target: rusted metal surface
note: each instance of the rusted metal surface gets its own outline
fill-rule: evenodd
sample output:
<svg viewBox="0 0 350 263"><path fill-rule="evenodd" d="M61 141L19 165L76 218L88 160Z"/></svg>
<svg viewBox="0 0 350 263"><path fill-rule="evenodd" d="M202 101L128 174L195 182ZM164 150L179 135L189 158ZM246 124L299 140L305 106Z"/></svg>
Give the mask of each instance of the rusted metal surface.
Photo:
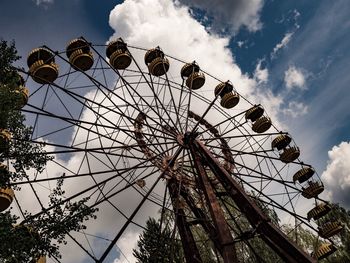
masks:
<svg viewBox="0 0 350 263"><path fill-rule="evenodd" d="M195 222L196 224L200 224L208 235L217 250L222 254L222 247L218 239L217 232L215 228L211 222L211 220L203 209L197 207L193 198L186 190L184 187L181 187L180 192L180 194L186 202L188 207L191 211L196 219L191 221L191 223Z"/></svg>
<svg viewBox="0 0 350 263"><path fill-rule="evenodd" d="M315 263L317 261L306 253L291 241L287 237L277 226L273 225L266 216L262 213L260 209L249 197L241 187L218 162L201 142L197 140L193 140L193 150L201 155L201 157L205 159L207 164L225 189L228 194L235 202L238 207L248 220L252 226L266 243L286 262L295 263Z"/></svg>
<svg viewBox="0 0 350 263"><path fill-rule="evenodd" d="M190 148L198 174L198 178L205 196L213 222L217 232L219 242L222 248L222 257L225 263L239 262L238 261L235 248L233 238L231 235L229 227L227 223L222 209L217 198L213 188L210 183L209 178L201 162L201 158L196 152L192 144Z"/></svg>
<svg viewBox="0 0 350 263"><path fill-rule="evenodd" d="M174 211L176 211L175 218L178 229L181 239L182 245L187 263L202 263L198 249L195 243L195 241L191 231L189 223L188 224L184 210L180 207L176 207L178 202L179 186L178 182L174 179L170 179L168 182L168 187L171 199L174 206Z"/></svg>

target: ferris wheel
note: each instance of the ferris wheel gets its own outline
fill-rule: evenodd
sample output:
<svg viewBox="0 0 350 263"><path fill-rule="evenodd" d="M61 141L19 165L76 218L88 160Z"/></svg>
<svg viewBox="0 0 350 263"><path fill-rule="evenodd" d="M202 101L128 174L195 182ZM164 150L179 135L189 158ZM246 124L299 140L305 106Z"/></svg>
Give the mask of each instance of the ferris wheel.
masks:
<svg viewBox="0 0 350 263"><path fill-rule="evenodd" d="M25 77L18 85L18 107L26 114L28 124L34 128L29 143L45 146L45 154L53 158L42 173L29 173L29 179L12 183L10 188L0 189L0 211L7 209L16 197L18 205L31 211L33 217L56 208L45 203L56 182L63 179L66 192L61 204L89 197L88 206L98 208L97 218L87 223L87 229L68 237L71 246L90 262L105 262L129 231L141 232L148 217L160 217L160 226L170 225L173 230L172 239L181 241L185 262L204 262L201 255L204 248L215 256L218 262L248 262L249 258L264 263L264 257L255 245L260 242L286 262L315 262L333 253L336 249L332 238L343 229L337 220L322 220L331 210L330 204L318 196L324 191L324 186L314 169L300 160L300 150L289 134L276 128L263 107L247 100L230 80L219 80L205 71L194 61L185 62L168 54L159 47L146 49L129 45L119 38L104 45L92 44L82 37L71 41L63 51L56 51L45 46L34 49L27 57L28 69L21 72ZM295 229L302 226L320 237L320 246L314 251L303 251L281 226L288 223ZM0 134L0 149L11 140L11 134L3 128ZM13 191L14 186L20 186L22 191ZM9 169L3 163L1 169ZM30 95L25 87L30 87Z"/></svg>

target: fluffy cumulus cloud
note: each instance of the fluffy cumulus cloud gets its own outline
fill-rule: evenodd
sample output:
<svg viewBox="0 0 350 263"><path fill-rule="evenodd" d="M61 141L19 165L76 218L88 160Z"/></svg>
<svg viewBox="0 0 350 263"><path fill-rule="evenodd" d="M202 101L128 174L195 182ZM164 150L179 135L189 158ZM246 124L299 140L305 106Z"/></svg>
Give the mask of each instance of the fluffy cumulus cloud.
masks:
<svg viewBox="0 0 350 263"><path fill-rule="evenodd" d="M350 188L350 142L341 142L340 144L333 147L328 153L329 160L326 169L322 175L322 179L325 185L325 187L331 201L338 203L349 209L350 207L350 194L349 196Z"/></svg>
<svg viewBox="0 0 350 263"><path fill-rule="evenodd" d="M304 89L307 87L305 86L306 80L306 74L300 69L294 66L289 66L289 68L285 71L284 76L284 81L286 86L288 90L292 90L294 88Z"/></svg>
<svg viewBox="0 0 350 263"><path fill-rule="evenodd" d="M182 60L190 62L194 60L199 64L202 69L223 80L231 80L236 88L242 95L246 96L253 101L261 103L265 100L267 109L273 115L273 109L269 107L269 101L275 99L263 92L255 92L257 81L242 73L240 69L233 59L234 56L228 47L229 43L229 37L222 37L208 33L205 27L193 18L188 7L173 2L169 0L162 1L158 0L126 0L123 4L115 6L110 15L110 26L115 30L115 34L111 38L123 37L125 41L137 46L149 47L160 46L167 53ZM267 72L260 74L263 81Z"/></svg>
<svg viewBox="0 0 350 263"><path fill-rule="evenodd" d="M239 67L234 63L232 54L228 47L229 43L229 38L220 37L210 34L206 31L205 27L192 18L188 8L183 6L176 6L172 1L168 0L163 1L157 0L127 0L122 4L116 6L110 15L110 25L116 32L110 39L114 39L120 36L127 42L131 44L146 47L151 47L160 46L166 53L186 61L190 62L194 60L199 64L201 68L222 79L230 79L239 88L246 93L250 93L254 87L255 82L247 76L243 75Z"/></svg>
<svg viewBox="0 0 350 263"><path fill-rule="evenodd" d="M244 26L251 31L256 31L260 29L262 25L260 19L260 12L263 6L263 0L233 0L229 1L221 0L217 1L205 0L180 0L180 2L189 6L193 7L198 8L205 11L208 15L212 16L214 24L213 25L215 29L228 28L232 31L237 31L240 27Z"/></svg>

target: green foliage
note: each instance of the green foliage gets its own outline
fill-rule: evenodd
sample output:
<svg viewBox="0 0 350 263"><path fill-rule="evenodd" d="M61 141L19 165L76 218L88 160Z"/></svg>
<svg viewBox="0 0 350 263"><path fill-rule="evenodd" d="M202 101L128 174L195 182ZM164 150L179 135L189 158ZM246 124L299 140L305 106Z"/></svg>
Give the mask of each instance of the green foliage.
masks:
<svg viewBox="0 0 350 263"><path fill-rule="evenodd" d="M140 236L140 238L137 243L138 249L133 249L133 254L136 258L138 263L180 263L184 262L180 248L181 246L179 241L172 239L172 232L168 225L160 232L160 222L153 218L149 218L146 223L146 228Z"/></svg>
<svg viewBox="0 0 350 263"><path fill-rule="evenodd" d="M337 251L328 257L322 260L324 262L341 263L350 262L350 212L345 209L338 204L332 204L332 210L327 215L318 220L318 224L322 225L324 223L331 221L340 221L343 225L344 229L337 235L331 238L336 246L337 247ZM283 228L284 232L288 233L289 237L306 251L311 252L317 250L320 245L324 242L330 242L328 241L324 241L320 239L312 232L300 226L295 228L290 225L284 225Z"/></svg>
<svg viewBox="0 0 350 263"><path fill-rule="evenodd" d="M290 224L286 224L282 226L282 231L287 234L290 240L294 242L305 251L311 253L311 252L316 250L318 246L318 240L316 235L311 231L299 225L296 227Z"/></svg>
<svg viewBox="0 0 350 263"><path fill-rule="evenodd" d="M159 223L154 219L149 219L147 223L146 229L138 242L138 250L134 250L134 254L139 263L158 262L170 262L165 260L169 257L169 250L166 249L167 245L163 242L158 242L161 240L159 232ZM338 205L333 205L332 211L324 217L317 223L321 224L330 221L338 220L342 222L344 229L338 236L331 237L338 249L336 252L321 262L341 263L350 262L350 211L347 211ZM237 242L235 246L239 262L255 262L280 263L284 262L258 235L249 239L250 248L244 241ZM294 225L287 224L280 226L282 230L288 237L305 251L308 253L315 252L323 241L312 231L305 228L300 224L296 227ZM228 213L235 217L235 222L229 221L231 228L236 234L235 238L242 237L243 239L245 233L252 231L250 224L244 215L242 215L230 198L223 197L221 201L223 206ZM215 254L215 250L212 243L208 242L198 242L197 245L201 255L202 261L206 263L221 262ZM274 224L279 225L279 220L276 212L267 206L252 193L251 195L263 212ZM195 240L208 240L208 236L201 226L196 225L191 227ZM174 219L168 216L165 221L171 221ZM170 233L166 231L165 237L170 238ZM165 257L157 257L162 254ZM241 237L239 233L244 233ZM174 261L178 263L184 261Z"/></svg>
<svg viewBox="0 0 350 263"><path fill-rule="evenodd" d="M10 182L20 181L28 177L26 171L32 169L40 173L44 170L47 162L54 158L48 155L46 155L42 145L30 143L30 139L32 132L32 128L24 125L25 120L25 116L18 111L12 111L8 117L8 124L6 128L11 132L13 139L10 141L9 146L6 151L5 151L0 154L0 162L4 162L6 160L10 160L15 172L9 172L8 178L0 178L0 187L4 186Z"/></svg>
<svg viewBox="0 0 350 263"><path fill-rule="evenodd" d="M236 244L236 250L237 256L240 262L272 262L276 263L283 262L279 256L266 244L264 240L259 237L251 226L248 220L244 214L243 215L230 197L225 197L221 200L223 201L223 205L230 214L230 217L236 219L233 221L229 221L231 228L235 234L235 238L238 238L239 240ZM269 207L261 200L259 198L255 192L251 192L250 195L251 199L261 210L266 217L273 223L279 227L279 219L275 210L274 210ZM244 242L245 237L249 242Z"/></svg>
<svg viewBox="0 0 350 263"><path fill-rule="evenodd" d="M335 243L337 247L337 251L324 261L326 262L339 263L350 262L350 210L347 210L338 204L334 204L330 213L329 213L321 220L324 222L331 220L337 220L341 222L343 226L343 229L335 240Z"/></svg>
<svg viewBox="0 0 350 263"><path fill-rule="evenodd" d="M13 83L14 80L16 75L16 71L13 67L12 64L20 58L21 57L17 55L17 51L15 47L15 43L13 41L9 44L5 41L1 39L0 40L0 83Z"/></svg>
<svg viewBox="0 0 350 263"><path fill-rule="evenodd" d="M48 255L56 258L60 258L59 248L59 244L65 243L65 235L71 231L77 231L85 229L84 221L91 218L95 218L94 213L98 210L95 208L90 208L85 205L86 199L81 200L78 202L67 202L63 205L61 205L63 199L64 193L62 189L62 181L59 181L56 188L52 192L50 196L50 205L55 206L53 210L42 214L38 216L32 216L26 212L27 221L18 224L19 217L12 215L9 210L0 214L0 248L0 262L5 263L25 263L34 261L42 255Z"/></svg>
<svg viewBox="0 0 350 263"><path fill-rule="evenodd" d="M199 225L195 225L191 227L191 230L193 234L195 240L199 240L202 242L197 242L197 247L203 263L211 263L218 262L216 253L218 253L215 248L215 246L212 241L208 238L208 236L203 228Z"/></svg>
<svg viewBox="0 0 350 263"><path fill-rule="evenodd" d="M12 103L15 97L15 89L18 85L20 78L18 74L16 69L11 65L20 58L17 54L17 50L16 50L14 42L11 42L9 45L5 40L0 40L0 96L1 100L0 109L0 128L6 128L8 125L7 121L9 116L13 111L13 107Z"/></svg>
<svg viewBox="0 0 350 263"><path fill-rule="evenodd" d="M38 173L42 172L47 162L53 158L45 154L42 145L34 144L30 143L32 128L25 125L25 116L18 110L16 108L14 104L18 95L17 91L20 81L20 77L16 69L11 65L19 58L13 41L9 46L6 41L2 40L0 42L0 99L1 103L0 108L0 129L6 129L11 133L13 138L5 150L0 151L0 162L10 159L15 172L9 172L7 177L0 178L0 187L6 186L10 181L13 182L18 180L22 180L27 177L26 170L35 169Z"/></svg>

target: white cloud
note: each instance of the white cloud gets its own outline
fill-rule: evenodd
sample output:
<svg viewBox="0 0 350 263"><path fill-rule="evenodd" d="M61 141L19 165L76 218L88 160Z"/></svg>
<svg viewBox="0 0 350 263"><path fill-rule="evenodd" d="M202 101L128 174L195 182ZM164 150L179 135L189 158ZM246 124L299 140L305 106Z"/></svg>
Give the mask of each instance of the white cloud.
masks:
<svg viewBox="0 0 350 263"><path fill-rule="evenodd" d="M288 103L288 107L282 110L282 111L285 115L290 116L293 118L295 118L303 115L307 113L308 111L308 106L300 102L293 101Z"/></svg>
<svg viewBox="0 0 350 263"><path fill-rule="evenodd" d="M54 0L36 0L35 3L36 1L36 5L39 5L37 6L42 5L53 4Z"/></svg>
<svg viewBox="0 0 350 263"><path fill-rule="evenodd" d="M237 45L239 48L243 47L243 46L245 43L245 41L237 41Z"/></svg>
<svg viewBox="0 0 350 263"><path fill-rule="evenodd" d="M255 72L254 73L254 77L259 84L262 84L267 82L268 81L269 73L267 68L262 68L262 60L259 60L256 66Z"/></svg>
<svg viewBox="0 0 350 263"><path fill-rule="evenodd" d="M276 45L271 53L271 59L277 58L276 57L278 52L282 49L286 48L292 39L295 33L300 27L298 20L300 16L300 14L298 10L294 9L292 13L289 16L289 18L284 18L279 22L282 23L286 21L289 24L293 22L294 24L294 28L285 34L281 41Z"/></svg>
<svg viewBox="0 0 350 263"><path fill-rule="evenodd" d="M281 42L276 45L273 50L271 54L271 58L275 58L277 54L278 51L286 47L291 40L293 35L294 35L294 32L288 32L290 33L286 33L282 40L281 41Z"/></svg>
<svg viewBox="0 0 350 263"><path fill-rule="evenodd" d="M229 30L234 32L243 26L251 31L255 31L259 30L262 26L260 19L260 12L263 6L264 0L236 0L226 1L222 0L218 1L204 0L180 0L181 3L201 9L207 12L213 18L214 22L214 28L216 29L229 28Z"/></svg>
<svg viewBox="0 0 350 263"><path fill-rule="evenodd" d="M132 232L128 232L124 237L122 237L120 241L118 246L120 250L120 257L113 262L116 263L132 263L136 262L136 258L134 257L132 253L132 249L136 248L137 242L140 234ZM123 252L126 251L125 253Z"/></svg>
<svg viewBox="0 0 350 263"><path fill-rule="evenodd" d="M206 28L193 18L188 7L182 5L178 5L172 1L168 0L163 1L159 0L126 0L122 4L118 5L111 11L109 24L116 31L110 39L115 39L120 36L127 42L135 46L148 47L160 46L167 54L188 62L195 60L203 70L224 81L231 80L238 92L251 102L263 104L270 117L274 120L274 124L278 126L277 112L281 99L276 97L267 90L260 90L256 93L257 81L245 74L242 74L241 70L234 60L233 55L229 47L230 38L216 35L207 31ZM178 75L180 69L176 69L172 64L170 74ZM202 93L208 97L212 95L212 89L206 88L206 94ZM208 78L206 87L215 87L216 83L210 83ZM244 100L240 101L240 109L244 109ZM262 80L268 72L264 70L261 75Z"/></svg>
<svg viewBox="0 0 350 263"><path fill-rule="evenodd" d="M294 9L293 12L294 25L296 29L300 28L300 26L298 22L298 20L301 14L300 13L297 9Z"/></svg>
<svg viewBox="0 0 350 263"><path fill-rule="evenodd" d="M251 94L256 83L246 75L243 75L239 67L234 63L232 54L228 47L229 43L229 38L219 37L208 33L203 26L190 16L189 9L183 6L175 6L172 1L148 0L143 1L131 0L127 0L122 4L116 6L110 15L110 25L116 32L112 37L112 39L122 36L128 42L139 46L150 47L159 46L167 53L180 59L185 60L190 62L196 59L201 68L222 79L230 79L238 90L246 94Z"/></svg>
<svg viewBox="0 0 350 263"><path fill-rule="evenodd" d="M333 147L328 153L329 160L326 169L322 175L322 179L325 185L325 188L328 194L331 201L338 203L350 209L350 194L349 196L350 188L350 142L341 142L340 144Z"/></svg>
<svg viewBox="0 0 350 263"><path fill-rule="evenodd" d="M305 89L306 87L305 88L306 77L302 70L297 68L294 66L289 66L288 70L285 71L284 76L284 81L286 86L288 90L292 90L294 88Z"/></svg>

